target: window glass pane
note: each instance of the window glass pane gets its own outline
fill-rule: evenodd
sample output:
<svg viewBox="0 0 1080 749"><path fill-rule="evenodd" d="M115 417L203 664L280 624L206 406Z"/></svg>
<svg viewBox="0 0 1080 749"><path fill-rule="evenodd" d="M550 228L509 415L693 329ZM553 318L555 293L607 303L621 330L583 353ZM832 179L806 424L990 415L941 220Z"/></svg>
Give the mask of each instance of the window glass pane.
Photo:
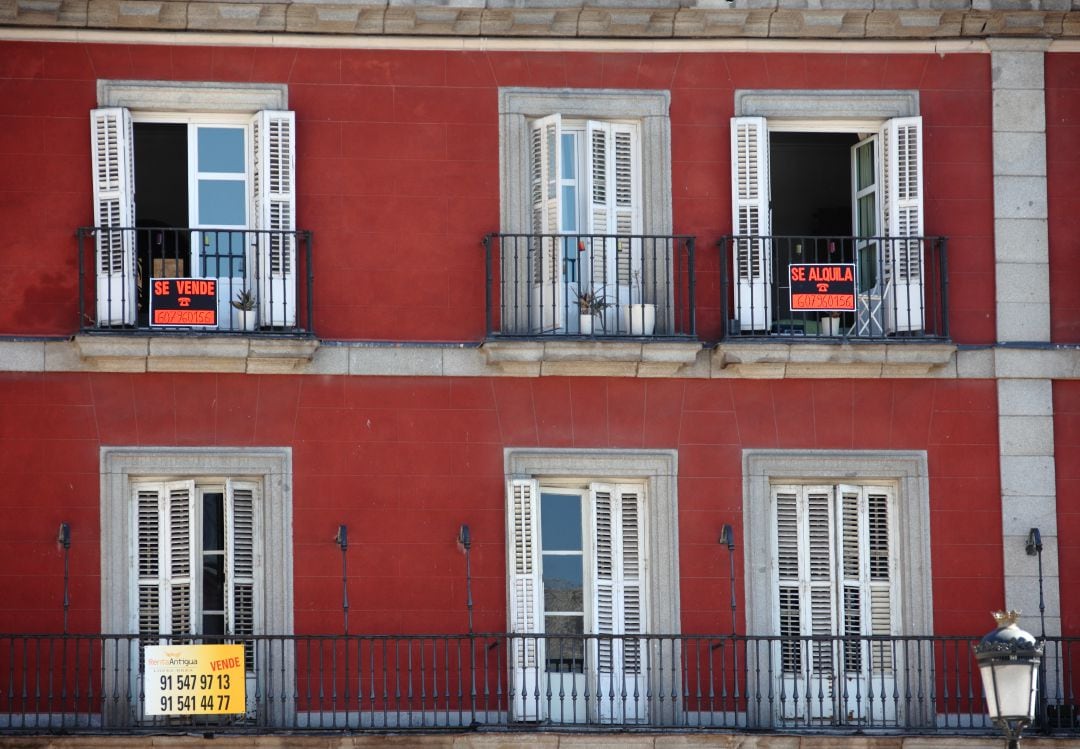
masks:
<svg viewBox="0 0 1080 749"><path fill-rule="evenodd" d="M202 239L202 247L201 251L203 274L208 277L222 277L241 278L245 276L244 255L244 231L203 231L199 233ZM219 295L224 292L219 288Z"/></svg>
<svg viewBox="0 0 1080 749"><path fill-rule="evenodd" d="M244 157L244 129L238 128L199 127L197 131L198 159L198 171L203 172L245 173Z"/></svg>
<svg viewBox="0 0 1080 749"><path fill-rule="evenodd" d="M224 609L224 595L225 581L224 558L223 554L207 554L203 556L203 608L210 611L220 611Z"/></svg>
<svg viewBox="0 0 1080 749"><path fill-rule="evenodd" d="M541 545L544 551L582 551L582 518L581 497L577 494L563 494L543 492L541 496Z"/></svg>
<svg viewBox="0 0 1080 749"><path fill-rule="evenodd" d="M858 147L856 152L857 170L857 189L861 190L871 185L874 181L874 153L873 142L868 142L862 146Z"/></svg>
<svg viewBox="0 0 1080 749"><path fill-rule="evenodd" d="M576 187L572 185L563 185L561 199L562 227L562 231L573 232L578 231L576 209Z"/></svg>
<svg viewBox="0 0 1080 749"><path fill-rule="evenodd" d="M546 640L546 663L548 672L584 673L584 639L580 636L584 633L583 616L546 616L545 621L545 631L548 636Z"/></svg>
<svg viewBox="0 0 1080 749"><path fill-rule="evenodd" d="M582 555L558 555L544 554L543 559L543 582L545 611L554 612L582 612L584 606L582 560Z"/></svg>
<svg viewBox="0 0 1080 749"><path fill-rule="evenodd" d="M219 492L203 492L203 535L202 546L204 551L223 551L225 547L224 522L224 501L223 494Z"/></svg>
<svg viewBox="0 0 1080 749"><path fill-rule="evenodd" d="M200 179L198 183L198 198L199 224L205 226L246 226L246 185L244 181Z"/></svg>
<svg viewBox="0 0 1080 749"><path fill-rule="evenodd" d="M876 245L869 245L864 247L860 248L858 262L858 274L859 292L865 292L874 288L877 284L876 249Z"/></svg>
<svg viewBox="0 0 1080 749"><path fill-rule="evenodd" d="M576 167L575 135L572 133L563 133L562 138L562 171L561 178L564 180L576 180Z"/></svg>
<svg viewBox="0 0 1080 749"><path fill-rule="evenodd" d="M871 193L858 198L858 215L859 226L857 227L859 236L866 237L876 236L875 195Z"/></svg>
<svg viewBox="0 0 1080 749"><path fill-rule="evenodd" d="M203 633L210 635L220 635L225 633L225 628L224 623L225 619L224 614L204 614L203 619Z"/></svg>

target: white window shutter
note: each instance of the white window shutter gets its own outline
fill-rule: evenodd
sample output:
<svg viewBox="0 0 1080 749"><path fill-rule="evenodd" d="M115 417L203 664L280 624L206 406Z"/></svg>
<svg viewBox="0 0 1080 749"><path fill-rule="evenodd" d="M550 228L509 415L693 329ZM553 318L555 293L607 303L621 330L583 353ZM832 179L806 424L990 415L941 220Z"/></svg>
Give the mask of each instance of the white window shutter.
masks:
<svg viewBox="0 0 1080 749"><path fill-rule="evenodd" d="M797 638L802 634L801 623L801 612L802 606L800 585L799 542L799 487L774 487L773 494L776 517L777 548L776 553L777 596L775 614L779 635L782 639L780 655L780 666L783 673L800 673L802 666L802 652Z"/></svg>
<svg viewBox="0 0 1080 749"><path fill-rule="evenodd" d="M562 242L551 236L535 236L559 234L562 229L560 205L559 166L561 162L561 117L557 113L533 121L530 126L530 203L532 232L529 275L532 280L532 309L534 313L532 324L534 332L553 330L562 325L565 290L561 284Z"/></svg>
<svg viewBox="0 0 1080 749"><path fill-rule="evenodd" d="M163 568L164 488L160 483L134 486L134 500L136 504L137 528L137 589L138 609L137 614L138 632L144 642L151 642L161 634L162 610Z"/></svg>
<svg viewBox="0 0 1080 749"><path fill-rule="evenodd" d="M136 285L134 178L132 126L130 112L123 108L91 109L91 143L95 224L96 228L96 295L97 325L102 326L134 325L137 305Z"/></svg>
<svg viewBox="0 0 1080 749"><path fill-rule="evenodd" d="M510 653L512 680L512 719L520 721L541 720L544 716L544 705L541 696L542 668L544 652L542 639L534 636L543 632L543 616L539 532L539 490L537 481L529 479L513 479L508 482L508 563L510 590Z"/></svg>
<svg viewBox="0 0 1080 749"><path fill-rule="evenodd" d="M597 239L594 243L592 275L595 280L610 287L614 284L630 289L635 296L632 301L640 302L643 288L641 250L640 241L628 238L642 233L639 142L638 128L632 124L589 121L587 125L587 170L589 203L588 230L591 234L614 235L616 239L603 241L603 253L596 250ZM613 298L609 287L607 296Z"/></svg>
<svg viewBox="0 0 1080 749"><path fill-rule="evenodd" d="M226 500L228 531L226 535L227 553L226 575L227 599L230 603L227 612L227 632L235 635L248 636L255 634L257 617L256 600L255 572L259 565L255 540L259 535L256 512L257 485L250 482L228 480L226 484ZM246 643L245 651L248 670L253 668L253 649L250 643Z"/></svg>
<svg viewBox="0 0 1080 749"><path fill-rule="evenodd" d="M924 326L924 250L921 238L923 234L922 117L907 117L890 119L881 131L882 148L884 227L891 241L886 244L885 272L887 281L886 326L891 333L921 330ZM903 241L907 237L915 238L909 241Z"/></svg>
<svg viewBox="0 0 1080 749"><path fill-rule="evenodd" d="M765 117L734 117L731 121L731 134L733 233L747 238L733 243L733 260L735 310L742 330L768 330L771 326L771 247L768 239L761 239L771 234L769 149L768 132Z"/></svg>
<svg viewBox="0 0 1080 749"><path fill-rule="evenodd" d="M261 326L292 327L297 323L297 243L295 235L295 115L293 111L259 111L253 119L252 130L254 151L252 188L253 228L259 230L256 289L259 303L259 318Z"/></svg>
<svg viewBox="0 0 1080 749"><path fill-rule="evenodd" d="M591 632L599 636L592 661L599 717L602 722L642 722L648 719L646 676L646 649L644 640L625 638L604 639L603 635L625 635L644 634L646 628L644 595L645 561L643 522L644 516L643 497L640 486L597 484L590 485L593 538L593 598Z"/></svg>
<svg viewBox="0 0 1080 749"><path fill-rule="evenodd" d="M192 481L165 483L165 541L163 545L166 557L163 564L165 576L165 600L168 607L168 615L163 621L169 634L191 634L200 623L194 621L193 612L198 606L195 596L195 576L201 569L201 565L197 564L195 553L197 543L194 506L195 498L195 487Z"/></svg>
<svg viewBox="0 0 1080 749"><path fill-rule="evenodd" d="M835 597L834 518L834 496L832 487L805 487L805 544L802 549L802 562L807 570L805 599L810 603L804 614L804 632L809 635L828 637L837 634ZM834 656L832 643L826 641L810 644L811 668L817 676L825 677L835 672Z"/></svg>

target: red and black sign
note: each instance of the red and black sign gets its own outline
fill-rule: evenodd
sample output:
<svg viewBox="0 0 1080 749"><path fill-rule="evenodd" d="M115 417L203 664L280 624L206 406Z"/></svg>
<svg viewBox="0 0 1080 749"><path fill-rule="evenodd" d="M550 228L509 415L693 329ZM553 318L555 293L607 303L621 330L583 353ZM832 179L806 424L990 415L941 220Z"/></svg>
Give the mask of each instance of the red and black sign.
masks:
<svg viewBox="0 0 1080 749"><path fill-rule="evenodd" d="M789 266L790 290L790 307L792 311L855 311L855 264L793 264Z"/></svg>
<svg viewBox="0 0 1080 749"><path fill-rule="evenodd" d="M217 323L217 281L213 279L181 278L153 278L151 286L150 322L155 326L184 326L215 327Z"/></svg>

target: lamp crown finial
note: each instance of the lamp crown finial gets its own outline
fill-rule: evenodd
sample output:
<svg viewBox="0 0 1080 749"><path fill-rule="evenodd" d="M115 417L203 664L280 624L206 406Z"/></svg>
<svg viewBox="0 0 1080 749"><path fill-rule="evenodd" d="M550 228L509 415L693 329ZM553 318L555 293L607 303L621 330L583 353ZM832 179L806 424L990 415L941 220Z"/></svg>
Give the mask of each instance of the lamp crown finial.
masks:
<svg viewBox="0 0 1080 749"><path fill-rule="evenodd" d="M998 627L1006 627L1018 624L1021 613L1020 611L1010 609L1007 611L995 611L992 614Z"/></svg>

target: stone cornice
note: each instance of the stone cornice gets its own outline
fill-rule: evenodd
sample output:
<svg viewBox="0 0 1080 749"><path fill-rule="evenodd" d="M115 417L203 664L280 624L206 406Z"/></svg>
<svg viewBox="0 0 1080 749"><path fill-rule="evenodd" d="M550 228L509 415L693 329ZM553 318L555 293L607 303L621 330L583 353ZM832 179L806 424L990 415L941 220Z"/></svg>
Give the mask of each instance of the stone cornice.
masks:
<svg viewBox="0 0 1080 749"><path fill-rule="evenodd" d="M328 2L171 0L0 0L0 26L165 32L213 32L270 34L480 38L633 39L711 39L734 38L808 39L978 39L998 37L1080 38L1080 2L1076 0L1036 0L1030 4L1009 0L693 0L680 0L677 7L659 0L595 0L586 3L569 0L537 0L524 6L516 0L367 0Z"/></svg>

